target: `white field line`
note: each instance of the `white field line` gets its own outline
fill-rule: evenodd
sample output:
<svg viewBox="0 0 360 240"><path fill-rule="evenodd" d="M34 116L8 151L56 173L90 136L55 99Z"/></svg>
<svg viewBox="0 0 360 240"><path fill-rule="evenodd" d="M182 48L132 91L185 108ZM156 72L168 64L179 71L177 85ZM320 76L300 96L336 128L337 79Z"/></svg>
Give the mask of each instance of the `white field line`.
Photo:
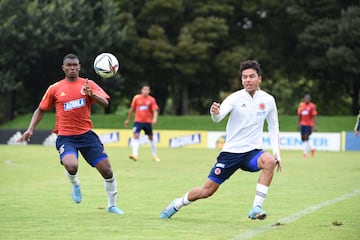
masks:
<svg viewBox="0 0 360 240"><path fill-rule="evenodd" d="M257 235L268 231L274 229L274 226L275 228L277 224L285 224L293 222L299 219L304 216L312 213L324 207L335 204L342 201L349 199L356 196L360 194L360 190L355 190L352 192L348 193L344 195L321 203L316 205L314 205L300 211L286 217L279 219L276 223L265 225L261 227L248 231L242 234L237 235L233 238L230 240L242 240L251 238Z"/></svg>
<svg viewBox="0 0 360 240"><path fill-rule="evenodd" d="M4 163L9 166L22 168L24 167L28 167L28 165L24 164L19 164L11 160L5 160Z"/></svg>

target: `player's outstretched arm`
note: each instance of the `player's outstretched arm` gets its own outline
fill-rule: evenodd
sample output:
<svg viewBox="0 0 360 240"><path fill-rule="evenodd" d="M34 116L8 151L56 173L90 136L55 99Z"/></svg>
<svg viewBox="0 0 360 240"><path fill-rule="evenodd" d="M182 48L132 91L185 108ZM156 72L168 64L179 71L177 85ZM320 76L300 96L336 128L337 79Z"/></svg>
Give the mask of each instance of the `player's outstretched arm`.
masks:
<svg viewBox="0 0 360 240"><path fill-rule="evenodd" d="M127 118L126 119L124 122L124 126L127 127L130 121L130 119L132 115L135 110L133 107L130 107Z"/></svg>
<svg viewBox="0 0 360 240"><path fill-rule="evenodd" d="M33 134L33 131L37 125L41 120L42 119L45 112L38 107L34 112L30 123L28 128L17 141L17 142L30 141L31 138Z"/></svg>
<svg viewBox="0 0 360 240"><path fill-rule="evenodd" d="M103 97L96 95L95 96L93 93L91 97L100 105L104 107L107 107L109 103L107 99Z"/></svg>
<svg viewBox="0 0 360 240"><path fill-rule="evenodd" d="M153 113L153 115L152 124L156 124L157 123L158 115L158 110L154 110Z"/></svg>
<svg viewBox="0 0 360 240"><path fill-rule="evenodd" d="M221 116L220 113L220 108L221 104L217 102L213 102L210 108L211 119L215 122L220 122L223 118L222 114Z"/></svg>

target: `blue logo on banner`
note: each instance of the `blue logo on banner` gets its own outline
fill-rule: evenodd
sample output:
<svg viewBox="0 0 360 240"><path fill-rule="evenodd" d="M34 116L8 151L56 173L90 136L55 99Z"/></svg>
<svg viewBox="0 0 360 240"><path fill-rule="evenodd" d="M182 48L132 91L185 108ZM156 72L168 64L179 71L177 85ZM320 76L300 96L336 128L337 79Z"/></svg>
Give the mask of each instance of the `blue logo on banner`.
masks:
<svg viewBox="0 0 360 240"><path fill-rule="evenodd" d="M180 137L170 138L169 143L169 147L173 148L178 147L180 147L188 145L200 144L201 142L201 134L190 134L192 135L178 136Z"/></svg>

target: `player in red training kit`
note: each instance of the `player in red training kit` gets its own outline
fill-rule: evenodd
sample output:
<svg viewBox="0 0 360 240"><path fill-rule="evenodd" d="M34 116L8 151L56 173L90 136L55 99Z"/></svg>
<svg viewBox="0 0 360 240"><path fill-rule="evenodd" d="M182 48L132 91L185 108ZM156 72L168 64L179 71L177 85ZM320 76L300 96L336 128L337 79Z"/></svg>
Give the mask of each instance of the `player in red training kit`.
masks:
<svg viewBox="0 0 360 240"><path fill-rule="evenodd" d="M79 77L80 67L80 63L78 57L73 54L69 54L64 57L62 68L65 74L65 78L51 85L47 90L33 115L29 126L18 141L22 142L26 140L30 141L33 131L42 118L45 112L50 110L55 106L56 114L56 126L54 131L58 136L56 142L56 147L60 155L60 162L65 168L65 173L72 185L72 197L75 203L80 203L82 199L80 187L80 181L77 174L78 170L78 150L80 152L89 165L96 168L104 179L105 189L108 196L108 212L118 214L124 214L124 212L116 206L116 199L117 191L116 180L112 170L110 162L102 144L98 136L92 130L92 122L90 118L91 110L91 104L97 103L104 107L107 106L110 98L106 92L102 89L93 81Z"/></svg>
<svg viewBox="0 0 360 240"><path fill-rule="evenodd" d="M159 162L160 160L156 153L156 146L153 137L153 133L152 124L157 123L158 113L158 105L153 97L149 95L150 93L150 84L143 84L141 89L141 93L134 96L131 103L129 112L127 118L124 122L124 126L128 126L131 116L135 110L135 116L133 130L133 138L131 143L132 149L132 155L129 156L131 160L137 161L138 156L139 142L139 136L142 129L148 137L150 141L151 146L152 158L155 162Z"/></svg>
<svg viewBox="0 0 360 240"><path fill-rule="evenodd" d="M315 104L311 102L311 98L310 94L306 94L304 97L304 101L299 104L297 112L298 116L299 116L298 121L298 128L300 131L301 135L301 139L303 143L303 155L305 159L307 157L307 153L310 149L311 153L312 158L313 157L315 153L315 148L313 148L309 142L309 138L313 130L317 132L317 113L316 106Z"/></svg>

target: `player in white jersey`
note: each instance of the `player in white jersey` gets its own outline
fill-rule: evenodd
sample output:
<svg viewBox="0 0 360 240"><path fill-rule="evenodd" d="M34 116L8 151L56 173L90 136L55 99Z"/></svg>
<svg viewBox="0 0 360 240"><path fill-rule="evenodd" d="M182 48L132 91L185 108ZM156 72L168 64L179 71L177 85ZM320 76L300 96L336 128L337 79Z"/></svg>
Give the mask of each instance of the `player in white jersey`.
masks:
<svg viewBox="0 0 360 240"><path fill-rule="evenodd" d="M193 202L199 199L207 198L214 194L222 183L230 177L233 173L239 169L246 171L253 172L261 171L256 187L256 192L252 207L248 214L249 219L265 219L267 214L262 208L263 203L268 192L276 165L278 173L283 168L280 159L278 114L276 104L273 97L259 88L262 79L260 65L257 61L249 60L240 64L240 75L244 89L235 92L228 96L221 104L216 102L211 105L210 110L211 117L214 122L219 122L230 113L226 129L226 138L224 146L217 158L217 160L210 172L207 179L202 187L196 187L187 192L182 197L177 198L164 209L160 214L160 218L169 218L175 214L180 208ZM263 126L266 119L272 146L272 155L262 150L262 140Z"/></svg>

